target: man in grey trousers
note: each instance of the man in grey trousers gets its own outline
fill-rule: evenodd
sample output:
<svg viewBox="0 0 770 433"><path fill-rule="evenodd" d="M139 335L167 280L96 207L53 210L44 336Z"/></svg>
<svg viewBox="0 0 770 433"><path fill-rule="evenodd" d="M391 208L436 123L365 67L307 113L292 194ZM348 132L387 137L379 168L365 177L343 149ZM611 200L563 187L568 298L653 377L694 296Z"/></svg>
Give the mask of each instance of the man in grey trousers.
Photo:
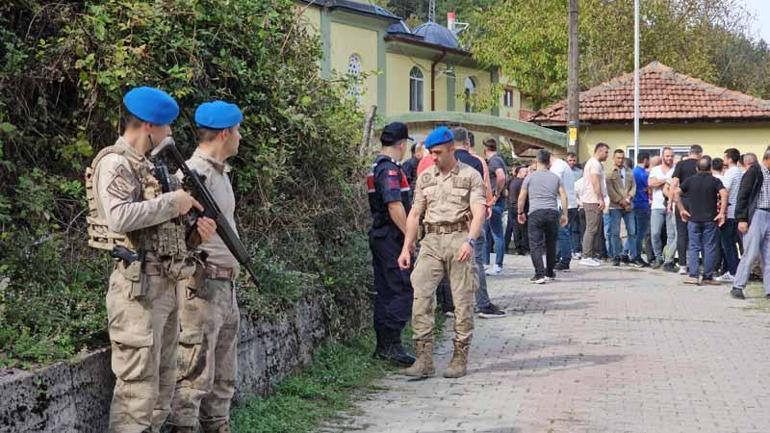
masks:
<svg viewBox="0 0 770 433"><path fill-rule="evenodd" d="M763 281L766 297L770 297L770 150L766 150L761 163L751 165L742 178L736 205L735 216L738 223L738 231L744 235L743 240L744 253L740 260L735 277L731 294L735 298L744 299L743 290L747 285L753 264L761 254L762 260Z"/></svg>

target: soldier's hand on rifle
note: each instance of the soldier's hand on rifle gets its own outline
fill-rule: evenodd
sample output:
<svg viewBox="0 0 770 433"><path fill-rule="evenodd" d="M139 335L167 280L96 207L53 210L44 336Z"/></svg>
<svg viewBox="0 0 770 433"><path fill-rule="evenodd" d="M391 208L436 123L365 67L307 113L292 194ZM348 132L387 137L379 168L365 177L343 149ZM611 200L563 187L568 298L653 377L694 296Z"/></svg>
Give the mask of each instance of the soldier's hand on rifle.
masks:
<svg viewBox="0 0 770 433"><path fill-rule="evenodd" d="M196 200L187 192L183 190L179 189L171 193L175 195L175 200L177 204L177 209L180 215L183 215L188 213L193 206L200 211L204 210L201 204Z"/></svg>
<svg viewBox="0 0 770 433"><path fill-rule="evenodd" d="M216 225L215 221L209 218L205 217L199 217L196 222L197 227L197 231L201 238L204 242L210 239L216 232Z"/></svg>

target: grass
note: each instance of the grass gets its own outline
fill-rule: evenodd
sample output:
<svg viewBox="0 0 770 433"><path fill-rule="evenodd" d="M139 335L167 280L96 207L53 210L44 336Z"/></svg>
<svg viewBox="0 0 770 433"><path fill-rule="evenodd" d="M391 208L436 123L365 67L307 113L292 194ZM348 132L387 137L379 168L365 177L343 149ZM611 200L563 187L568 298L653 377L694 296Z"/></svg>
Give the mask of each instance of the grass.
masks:
<svg viewBox="0 0 770 433"><path fill-rule="evenodd" d="M291 376L276 387L273 394L267 397L254 397L233 410L231 425L235 433L298 433L314 431L324 422L337 416L339 412L353 408L353 401L360 392L373 392L379 390L372 384L396 368L371 356L375 343L373 332L368 332L346 343L332 342L324 344L317 352L312 363L306 370ZM437 312L436 317L435 333L438 339L443 330L444 316ZM403 340L405 344L411 346L411 329L407 327Z"/></svg>

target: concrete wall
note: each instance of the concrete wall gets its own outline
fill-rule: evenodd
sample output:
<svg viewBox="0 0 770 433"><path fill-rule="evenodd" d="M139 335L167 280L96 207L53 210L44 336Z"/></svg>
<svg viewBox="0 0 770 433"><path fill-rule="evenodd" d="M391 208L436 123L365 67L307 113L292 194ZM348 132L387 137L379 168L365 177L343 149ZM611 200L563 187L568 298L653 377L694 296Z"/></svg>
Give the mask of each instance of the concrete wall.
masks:
<svg viewBox="0 0 770 433"><path fill-rule="evenodd" d="M723 151L728 148L735 147L742 153L751 152L761 155L770 143L770 122L766 123L716 124L647 125L642 125L640 129L640 148L668 146L685 148L697 143L703 147L706 154L722 157ZM610 145L611 149L621 148L626 149L633 148L633 125L610 126L596 125L581 126L579 150L579 161L587 160L593 153L594 146L601 141Z"/></svg>
<svg viewBox="0 0 770 433"><path fill-rule="evenodd" d="M102 433L107 430L108 414L114 380L110 367L110 353L108 349L101 349L69 362L58 363L35 371L0 370L0 433ZM292 372L310 362L315 347L332 334L348 337L369 324L369 308L367 299L345 299L350 305L338 309L347 315L333 322L344 324L345 328L332 331L330 315L322 301L329 294L319 288L310 290L297 302L270 320L254 320L243 314L239 339L238 382L235 400L239 402L249 395L264 395L278 382Z"/></svg>

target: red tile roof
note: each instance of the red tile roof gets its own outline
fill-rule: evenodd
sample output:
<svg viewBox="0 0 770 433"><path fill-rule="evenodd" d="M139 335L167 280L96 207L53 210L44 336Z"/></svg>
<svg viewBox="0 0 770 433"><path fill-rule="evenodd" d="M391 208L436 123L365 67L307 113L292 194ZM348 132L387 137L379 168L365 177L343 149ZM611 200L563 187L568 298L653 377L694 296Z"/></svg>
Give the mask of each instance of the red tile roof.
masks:
<svg viewBox="0 0 770 433"><path fill-rule="evenodd" d="M731 120L770 120L770 101L760 99L735 91L729 90L677 72L671 68L658 62L653 62L640 69L640 107L641 119L645 122L669 122ZM580 93L580 120L584 122L600 123L633 121L633 101L634 73L627 73L586 91ZM566 120L566 101L561 101L535 113L529 120L541 124L564 124Z"/></svg>

